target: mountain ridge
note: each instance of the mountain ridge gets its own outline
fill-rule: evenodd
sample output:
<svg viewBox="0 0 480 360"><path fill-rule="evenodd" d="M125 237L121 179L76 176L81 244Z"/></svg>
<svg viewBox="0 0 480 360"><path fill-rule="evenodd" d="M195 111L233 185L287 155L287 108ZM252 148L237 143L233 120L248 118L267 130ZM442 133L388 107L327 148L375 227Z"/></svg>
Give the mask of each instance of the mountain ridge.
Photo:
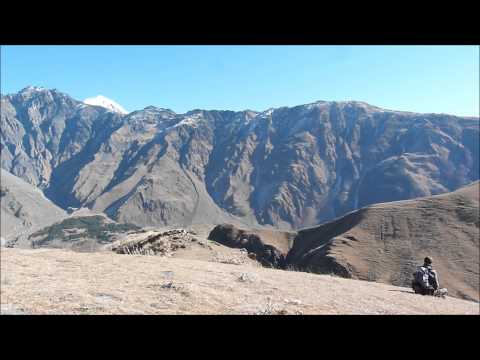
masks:
<svg viewBox="0 0 480 360"><path fill-rule="evenodd" d="M109 112L99 107L86 105L58 91L28 89L22 93L2 97L1 137L2 167L43 190L49 199L64 208L85 206L106 213L114 220L142 225L163 225L182 226L193 222L214 224L224 222L289 229L295 229L318 224L370 203L405 199L451 191L478 178L478 120L450 115L424 114L386 111L361 102L319 102L291 107L282 107L261 112L245 111L193 110L183 114L152 106L123 115Z"/></svg>
<svg viewBox="0 0 480 360"><path fill-rule="evenodd" d="M387 112L402 113L421 115L445 115L476 120L474 119L480 120L479 116L462 115L446 113L425 112L421 112L402 110L389 109L368 103L369 102L358 100L317 100L312 102L297 105L273 107L270 107L264 110L241 109L237 110L223 109L208 109L194 108L183 113L181 112L176 112L168 108L160 107L156 105L148 105L141 109L136 109L121 115L126 115L151 108L167 111L180 115L185 115L193 111L240 112L266 113L271 110L281 109L284 108L289 109L302 106L309 106L327 104L354 104L363 105L367 107ZM24 92L41 91L56 92L70 97L79 103L83 103L86 99L82 101L73 98L67 93L56 88L48 88L30 85L25 87L17 92L1 95L4 97L13 96ZM110 101L114 102L114 101L102 95L98 95L97 97L87 98L89 99L100 98L104 98Z"/></svg>

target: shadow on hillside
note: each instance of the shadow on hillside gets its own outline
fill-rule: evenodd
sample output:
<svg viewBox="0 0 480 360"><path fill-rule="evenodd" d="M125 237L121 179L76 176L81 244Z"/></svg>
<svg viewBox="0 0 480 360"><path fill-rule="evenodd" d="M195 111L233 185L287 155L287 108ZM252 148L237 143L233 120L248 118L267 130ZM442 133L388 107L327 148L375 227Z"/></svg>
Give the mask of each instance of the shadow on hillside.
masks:
<svg viewBox="0 0 480 360"><path fill-rule="evenodd" d="M389 290L387 291L398 292L402 292L411 294L415 294L416 293L412 291L400 290Z"/></svg>

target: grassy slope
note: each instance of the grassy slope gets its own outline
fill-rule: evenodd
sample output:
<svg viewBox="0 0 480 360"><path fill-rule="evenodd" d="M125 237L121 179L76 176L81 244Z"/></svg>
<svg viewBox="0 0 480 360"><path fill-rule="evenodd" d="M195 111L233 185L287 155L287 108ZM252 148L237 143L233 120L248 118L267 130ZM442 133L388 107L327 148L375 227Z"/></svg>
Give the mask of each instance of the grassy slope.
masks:
<svg viewBox="0 0 480 360"><path fill-rule="evenodd" d="M247 265L232 265L194 260L143 256L119 255L105 252L88 254L54 249L1 249L1 300L3 312L11 313L18 312L40 314L211 314L301 313L306 314L480 314L479 303L452 298L444 299L415 295L408 289L377 283L339 278L331 276L260 268Z"/></svg>
<svg viewBox="0 0 480 360"><path fill-rule="evenodd" d="M402 286L409 284L415 267L420 264L425 256L433 256L435 269L439 272L441 286L447 288L452 296L479 301L479 188L479 181L453 192L429 197L373 205L351 213L332 222L300 232L290 256L304 267L313 268L318 272L333 268L330 259L344 268L350 268L352 277L364 280L372 280ZM309 257L303 255L316 248L322 251L313 251Z"/></svg>

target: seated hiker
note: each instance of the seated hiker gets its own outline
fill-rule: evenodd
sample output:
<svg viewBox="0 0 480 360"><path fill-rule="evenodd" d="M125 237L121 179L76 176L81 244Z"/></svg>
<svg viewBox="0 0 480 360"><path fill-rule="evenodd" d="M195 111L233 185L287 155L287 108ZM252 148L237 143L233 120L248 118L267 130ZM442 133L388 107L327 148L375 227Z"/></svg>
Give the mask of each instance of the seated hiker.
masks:
<svg viewBox="0 0 480 360"><path fill-rule="evenodd" d="M446 289L440 289L439 278L438 274L432 267L432 257L425 257L423 266L419 266L416 271L413 275L414 279L412 282L412 287L415 293L426 295L440 295L442 296L446 294Z"/></svg>

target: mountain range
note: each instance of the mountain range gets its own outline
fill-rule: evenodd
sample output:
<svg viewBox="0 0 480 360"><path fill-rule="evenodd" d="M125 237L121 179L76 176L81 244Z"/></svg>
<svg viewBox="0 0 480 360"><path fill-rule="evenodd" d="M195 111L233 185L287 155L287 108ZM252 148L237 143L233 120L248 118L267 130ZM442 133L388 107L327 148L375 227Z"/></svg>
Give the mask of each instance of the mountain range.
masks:
<svg viewBox="0 0 480 360"><path fill-rule="evenodd" d="M320 101L310 104L258 111L193 110L180 115L171 110L152 106L129 113L107 106L104 97L82 102L54 89L28 87L17 93L1 96L1 168L39 189L58 207L65 210L84 207L96 212L102 212L115 221L144 226L187 226L193 224L211 224L228 223L244 226L294 230L327 222L368 205L434 195L452 191L479 179L479 119L442 114L425 114L387 110L357 101L334 102Z"/></svg>

